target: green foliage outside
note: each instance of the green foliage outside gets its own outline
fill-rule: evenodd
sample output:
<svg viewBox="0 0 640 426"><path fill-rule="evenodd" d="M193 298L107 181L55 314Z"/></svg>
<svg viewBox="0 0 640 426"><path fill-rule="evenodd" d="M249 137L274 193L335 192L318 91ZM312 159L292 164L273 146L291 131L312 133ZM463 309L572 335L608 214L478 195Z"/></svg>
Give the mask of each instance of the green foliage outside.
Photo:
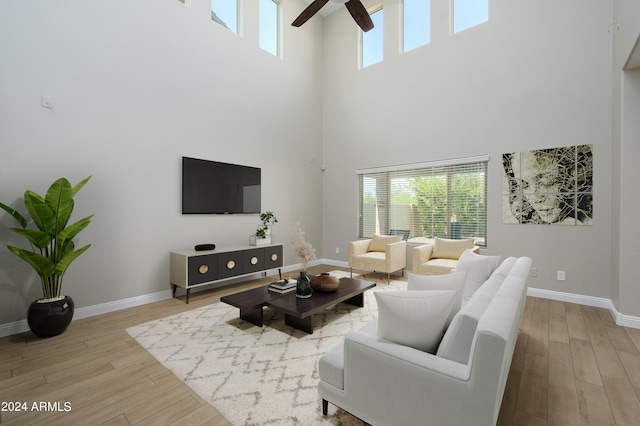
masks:
<svg viewBox="0 0 640 426"><path fill-rule="evenodd" d="M448 198L447 183L447 174L436 174L428 176L393 179L390 201L392 205L413 205L421 236L448 238L452 236L449 231L450 221L453 216L460 225L460 238L472 237L479 238L485 238L485 217L477 214L485 210L485 187L484 174L477 172L473 173L449 173L450 187ZM375 226L375 207L376 199L374 194L367 191L364 195L363 229L366 236ZM378 211L378 215L384 216L386 211Z"/></svg>

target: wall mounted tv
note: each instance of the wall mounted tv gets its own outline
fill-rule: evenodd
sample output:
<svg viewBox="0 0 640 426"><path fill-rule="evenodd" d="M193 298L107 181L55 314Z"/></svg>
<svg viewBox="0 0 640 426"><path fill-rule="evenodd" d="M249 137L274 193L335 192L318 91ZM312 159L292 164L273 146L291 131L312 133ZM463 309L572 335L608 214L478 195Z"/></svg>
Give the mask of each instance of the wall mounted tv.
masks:
<svg viewBox="0 0 640 426"><path fill-rule="evenodd" d="M261 168L183 157L182 172L182 214L236 214L240 213L251 214L261 212Z"/></svg>

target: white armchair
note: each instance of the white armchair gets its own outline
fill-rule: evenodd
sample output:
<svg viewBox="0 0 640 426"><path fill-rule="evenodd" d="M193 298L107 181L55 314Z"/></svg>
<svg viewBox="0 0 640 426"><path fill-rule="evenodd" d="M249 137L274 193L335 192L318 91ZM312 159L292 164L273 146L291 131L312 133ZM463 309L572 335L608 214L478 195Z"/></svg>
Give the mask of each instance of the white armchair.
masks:
<svg viewBox="0 0 640 426"><path fill-rule="evenodd" d="M349 243L349 253L348 258L352 277L354 268L387 273L388 282L390 282L390 274L401 269L403 276L406 265L406 242L402 240L402 235L385 236L381 235L375 235L370 239L358 240Z"/></svg>
<svg viewBox="0 0 640 426"><path fill-rule="evenodd" d="M416 274L431 275L447 274L457 267L459 257L465 250L470 249L475 253L479 253L479 247L474 245L474 239L444 239L436 237L433 243L423 245L412 248L412 272Z"/></svg>

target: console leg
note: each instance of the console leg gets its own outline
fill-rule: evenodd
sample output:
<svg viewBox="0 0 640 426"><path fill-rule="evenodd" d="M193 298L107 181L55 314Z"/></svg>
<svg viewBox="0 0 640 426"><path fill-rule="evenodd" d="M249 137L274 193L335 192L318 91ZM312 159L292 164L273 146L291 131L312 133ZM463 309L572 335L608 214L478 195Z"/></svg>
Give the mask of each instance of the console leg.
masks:
<svg viewBox="0 0 640 426"><path fill-rule="evenodd" d="M176 291L177 287L177 285L173 284L171 284L172 288L172 297L175 298Z"/></svg>
<svg viewBox="0 0 640 426"><path fill-rule="evenodd" d="M188 288L186 294L186 304L188 304L189 303L190 289L191 288Z"/></svg>
<svg viewBox="0 0 640 426"><path fill-rule="evenodd" d="M324 399L322 399L322 414L326 416L328 412L328 401Z"/></svg>

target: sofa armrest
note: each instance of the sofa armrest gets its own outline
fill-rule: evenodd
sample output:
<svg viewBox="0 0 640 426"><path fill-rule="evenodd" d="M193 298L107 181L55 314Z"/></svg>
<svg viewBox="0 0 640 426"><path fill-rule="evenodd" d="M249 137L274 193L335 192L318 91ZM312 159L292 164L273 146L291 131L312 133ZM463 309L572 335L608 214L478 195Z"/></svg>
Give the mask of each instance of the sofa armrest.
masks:
<svg viewBox="0 0 640 426"><path fill-rule="evenodd" d="M412 272L417 274L420 265L425 262L429 260L433 251L434 244L428 244L424 245L418 246L412 249Z"/></svg>
<svg viewBox="0 0 640 426"><path fill-rule="evenodd" d="M322 397L371 424L411 425L416 423L416 419L429 419L429 424L482 424L483 416L475 417L478 409L491 411L493 407L477 395L483 389L475 389L471 379L471 367L421 351L385 340L374 335L356 331L348 333L345 338L344 357L344 389L339 396L332 392L320 392ZM489 405L486 409L478 404ZM332 402L332 397L338 400ZM481 423L474 423L477 419Z"/></svg>
<svg viewBox="0 0 640 426"><path fill-rule="evenodd" d="M349 256L350 260L354 255L355 256L366 253L368 251L370 244L372 240L370 239L359 240L353 241L348 243L349 251Z"/></svg>
<svg viewBox="0 0 640 426"><path fill-rule="evenodd" d="M401 242L387 244L385 247L385 258L387 266L387 272L391 272L396 271L402 269L406 267L406 241L399 241Z"/></svg>

